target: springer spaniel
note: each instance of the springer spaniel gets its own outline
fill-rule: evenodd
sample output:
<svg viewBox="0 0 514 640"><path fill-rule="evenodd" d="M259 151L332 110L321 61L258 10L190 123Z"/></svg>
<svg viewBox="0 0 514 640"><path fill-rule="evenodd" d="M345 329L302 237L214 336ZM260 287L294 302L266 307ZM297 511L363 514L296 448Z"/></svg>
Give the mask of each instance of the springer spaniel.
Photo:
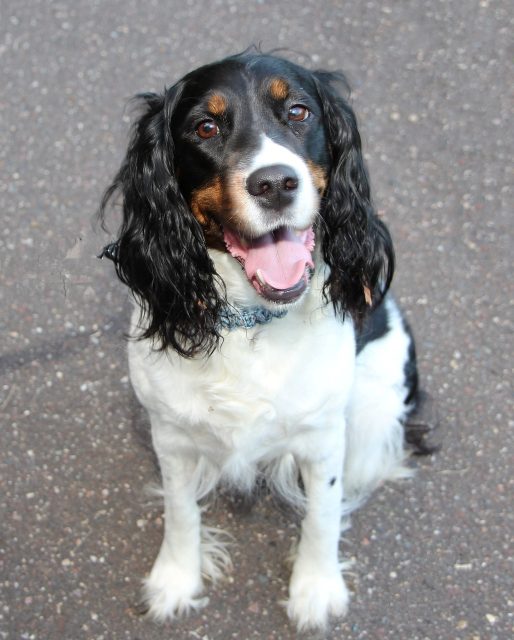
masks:
<svg viewBox="0 0 514 640"><path fill-rule="evenodd" d="M338 553L342 516L385 480L409 475L403 463L410 450L429 451L424 431L408 432L407 419L415 410L419 394L413 337L388 289L395 269L391 234L374 212L355 114L336 86L347 87L341 74L308 70L273 55L247 52L196 69L161 94L147 93L137 96L144 109L134 126L125 160L103 199L100 214L104 221L107 206L119 193L123 202L123 218L118 238L101 253L115 262L117 276L131 289L135 302L128 347L130 378L137 397L148 412L163 483L165 526L163 544L143 589L147 608L152 617L161 621L205 604L203 578L216 579L230 563L227 551L201 523L200 499L221 483L250 492L260 477L304 512L290 583L287 613L300 629L323 627L331 617L345 614L349 598Z"/></svg>

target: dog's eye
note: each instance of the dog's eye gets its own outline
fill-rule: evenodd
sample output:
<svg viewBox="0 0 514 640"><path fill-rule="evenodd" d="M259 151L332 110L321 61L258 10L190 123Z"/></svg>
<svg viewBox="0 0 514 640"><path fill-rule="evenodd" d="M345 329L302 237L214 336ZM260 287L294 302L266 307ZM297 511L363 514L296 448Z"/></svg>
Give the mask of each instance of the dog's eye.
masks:
<svg viewBox="0 0 514 640"><path fill-rule="evenodd" d="M203 139L207 139L215 137L219 132L219 128L213 119L208 119L203 121L198 125L196 129L196 133L199 137Z"/></svg>
<svg viewBox="0 0 514 640"><path fill-rule="evenodd" d="M288 120L298 122L306 120L309 117L310 113L309 109L306 106L299 104L291 106L288 112Z"/></svg>

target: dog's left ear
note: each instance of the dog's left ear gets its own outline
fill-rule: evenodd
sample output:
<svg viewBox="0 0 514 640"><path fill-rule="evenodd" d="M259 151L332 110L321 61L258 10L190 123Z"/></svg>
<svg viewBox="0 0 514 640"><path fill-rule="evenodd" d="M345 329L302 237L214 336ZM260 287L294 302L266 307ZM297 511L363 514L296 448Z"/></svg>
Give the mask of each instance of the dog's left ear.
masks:
<svg viewBox="0 0 514 640"><path fill-rule="evenodd" d="M324 286L324 294L338 312L351 314L357 324L361 323L370 306L379 304L389 287L394 271L394 252L391 237L385 225L378 219L371 202L369 181L361 148L361 141L354 112L333 86L337 82L347 85L343 76L335 73L318 71L313 73L313 78L322 107L324 124L331 160L329 182L321 212L322 223L320 227L322 254L330 270Z"/></svg>
<svg viewBox="0 0 514 640"><path fill-rule="evenodd" d="M223 301L223 288L208 253L202 230L181 193L175 167L177 161L171 123L183 90L182 80L161 95L148 93L138 96L143 112L133 125L132 135L125 159L113 182L104 195L100 209L100 218L104 221L106 206L119 193L123 201L123 217L117 241L105 248L102 254L115 262L117 275L131 290L138 301L145 316L144 330L139 337L153 340L156 348L171 348L186 357L209 353L217 346L220 339L218 317Z"/></svg>

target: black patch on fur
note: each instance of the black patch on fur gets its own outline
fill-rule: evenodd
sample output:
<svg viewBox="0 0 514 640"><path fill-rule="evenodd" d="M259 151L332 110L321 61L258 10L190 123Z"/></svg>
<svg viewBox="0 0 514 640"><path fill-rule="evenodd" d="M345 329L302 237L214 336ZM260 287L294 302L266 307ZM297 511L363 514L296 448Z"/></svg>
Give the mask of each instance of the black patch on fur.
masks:
<svg viewBox="0 0 514 640"><path fill-rule="evenodd" d="M411 447L415 455L429 455L440 450L442 446L440 424L435 402L431 396L419 388L419 377L417 367L415 343L413 335L408 323L403 319L404 328L410 339L408 350L408 357L404 366L405 384L407 388L407 393L404 403L412 407L404 423L405 442Z"/></svg>
<svg viewBox="0 0 514 640"><path fill-rule="evenodd" d="M336 477L333 477L329 482L329 484L331 487L335 485L336 479Z"/></svg>
<svg viewBox="0 0 514 640"><path fill-rule="evenodd" d="M408 357L404 367L405 383L408 389L408 393L404 401L406 405L417 402L417 400L419 389L419 379L417 367L415 345L411 330L408 325L404 322L405 329L409 336L410 340L408 351Z"/></svg>
<svg viewBox="0 0 514 640"><path fill-rule="evenodd" d="M374 308L370 315L365 320L361 329L357 331L356 342L357 355L368 344L373 341L381 338L387 334L389 330L388 315L387 310L384 304L380 304L379 306Z"/></svg>

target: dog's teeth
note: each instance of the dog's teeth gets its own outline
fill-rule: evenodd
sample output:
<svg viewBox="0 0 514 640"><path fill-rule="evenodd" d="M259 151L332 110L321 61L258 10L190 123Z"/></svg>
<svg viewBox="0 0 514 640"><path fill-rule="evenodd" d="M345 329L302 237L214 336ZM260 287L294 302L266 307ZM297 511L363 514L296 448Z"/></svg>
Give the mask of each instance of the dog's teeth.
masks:
<svg viewBox="0 0 514 640"><path fill-rule="evenodd" d="M258 281L261 286L266 286L266 282L264 278L260 269L258 269L255 274Z"/></svg>

